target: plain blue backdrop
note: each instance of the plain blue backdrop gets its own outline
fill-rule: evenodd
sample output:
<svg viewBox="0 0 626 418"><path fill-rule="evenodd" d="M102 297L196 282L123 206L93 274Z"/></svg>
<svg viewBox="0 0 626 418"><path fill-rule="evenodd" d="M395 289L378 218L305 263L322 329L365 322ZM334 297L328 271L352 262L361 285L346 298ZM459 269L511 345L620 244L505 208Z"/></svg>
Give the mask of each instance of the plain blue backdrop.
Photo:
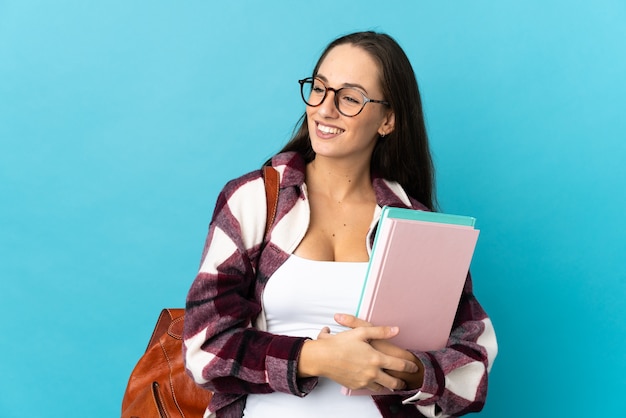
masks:
<svg viewBox="0 0 626 418"><path fill-rule="evenodd" d="M483 417L619 416L626 387L626 218L626 133L626 4L623 0L429 1L216 1L110 0L106 2L0 0L0 304L3 314L0 331L1 417L118 417L127 378L145 346L161 307L181 307L195 273L216 195L227 180L258 167L286 141L303 109L296 80L308 75L324 46L339 34L371 28L389 33L401 43L412 61L422 90L427 123L437 166L439 200L444 211L476 216L482 232L472 267L477 295L494 321L501 349L490 378L490 393Z"/></svg>

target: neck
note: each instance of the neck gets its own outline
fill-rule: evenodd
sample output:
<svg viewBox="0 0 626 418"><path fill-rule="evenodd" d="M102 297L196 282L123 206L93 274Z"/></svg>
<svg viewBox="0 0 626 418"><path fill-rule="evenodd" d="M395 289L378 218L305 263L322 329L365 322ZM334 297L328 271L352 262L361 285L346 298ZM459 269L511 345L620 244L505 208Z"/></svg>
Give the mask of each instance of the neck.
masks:
<svg viewBox="0 0 626 418"><path fill-rule="evenodd" d="M352 197L360 198L366 195L371 195L372 191L369 160L359 163L352 161L340 161L317 156L312 162L308 164L306 171L306 180L308 189L311 191L324 194L336 201L343 201Z"/></svg>

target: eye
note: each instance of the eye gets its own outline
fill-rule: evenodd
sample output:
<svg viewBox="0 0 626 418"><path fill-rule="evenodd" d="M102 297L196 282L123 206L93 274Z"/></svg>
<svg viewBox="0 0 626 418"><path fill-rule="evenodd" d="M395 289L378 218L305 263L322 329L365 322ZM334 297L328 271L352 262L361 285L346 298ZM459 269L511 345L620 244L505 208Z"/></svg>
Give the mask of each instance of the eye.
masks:
<svg viewBox="0 0 626 418"><path fill-rule="evenodd" d="M348 105L361 105L363 102L363 97L358 91L351 89L346 89L342 91L341 97L341 101Z"/></svg>
<svg viewBox="0 0 626 418"><path fill-rule="evenodd" d="M324 94L326 90L326 88L323 83L322 84L319 80L315 80L312 82L311 91L312 93L319 94Z"/></svg>

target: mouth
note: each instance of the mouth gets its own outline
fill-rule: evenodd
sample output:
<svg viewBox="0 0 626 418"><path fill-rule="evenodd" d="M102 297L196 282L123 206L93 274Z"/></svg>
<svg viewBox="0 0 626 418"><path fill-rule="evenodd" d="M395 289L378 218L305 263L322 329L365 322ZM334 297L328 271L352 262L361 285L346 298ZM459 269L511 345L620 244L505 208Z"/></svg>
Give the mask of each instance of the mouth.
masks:
<svg viewBox="0 0 626 418"><path fill-rule="evenodd" d="M316 123L316 127L319 132L325 135L337 135L343 133L345 130L336 127L324 125L319 123Z"/></svg>

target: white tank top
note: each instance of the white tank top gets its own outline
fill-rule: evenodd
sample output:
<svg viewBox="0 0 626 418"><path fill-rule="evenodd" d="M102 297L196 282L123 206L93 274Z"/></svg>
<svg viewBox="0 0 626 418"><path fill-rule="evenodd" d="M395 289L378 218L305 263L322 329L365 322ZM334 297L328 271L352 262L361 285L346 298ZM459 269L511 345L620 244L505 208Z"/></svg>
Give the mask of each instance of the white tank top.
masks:
<svg viewBox="0 0 626 418"><path fill-rule="evenodd" d="M333 334L346 330L333 320L334 313L355 313L366 273L367 262L336 262L314 261L291 255L289 259L275 271L267 283L263 296L263 305L267 322L268 331L277 334L316 339L321 329L327 325ZM355 396L349 397L340 393L341 386L330 379L320 378L318 384L313 391L303 398L281 392L248 395L244 412L245 418L308 417L314 418L351 417L381 417L380 413L370 396Z"/></svg>

